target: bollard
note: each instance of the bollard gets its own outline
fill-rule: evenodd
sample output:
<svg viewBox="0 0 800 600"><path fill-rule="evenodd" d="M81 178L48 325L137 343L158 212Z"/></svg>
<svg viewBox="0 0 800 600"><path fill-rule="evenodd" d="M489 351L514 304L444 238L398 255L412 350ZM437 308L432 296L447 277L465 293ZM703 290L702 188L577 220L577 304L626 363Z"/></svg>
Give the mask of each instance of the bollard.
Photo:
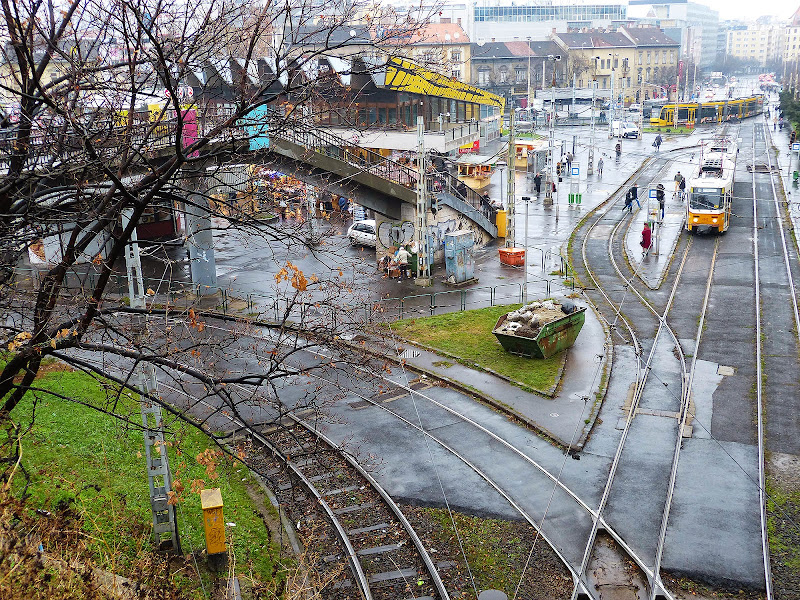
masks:
<svg viewBox="0 0 800 600"><path fill-rule="evenodd" d="M210 564L215 569L220 566L224 566L227 561L223 512L223 503L220 488L201 490L201 505L202 509L206 543L206 549Z"/></svg>

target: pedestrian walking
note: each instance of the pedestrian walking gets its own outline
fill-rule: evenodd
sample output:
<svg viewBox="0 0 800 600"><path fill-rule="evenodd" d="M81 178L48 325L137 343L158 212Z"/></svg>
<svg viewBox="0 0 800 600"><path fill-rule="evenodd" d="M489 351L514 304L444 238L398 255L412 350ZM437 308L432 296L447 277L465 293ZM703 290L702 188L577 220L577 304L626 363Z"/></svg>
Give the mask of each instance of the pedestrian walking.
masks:
<svg viewBox="0 0 800 600"><path fill-rule="evenodd" d="M653 143L653 145L656 149L657 153L658 152L662 143L662 138L660 134L657 134L657 135Z"/></svg>
<svg viewBox="0 0 800 600"><path fill-rule="evenodd" d="M636 202L639 209L641 209L641 205L638 199L638 187L636 183L633 183L630 189L630 191L632 195L632 199Z"/></svg>
<svg viewBox="0 0 800 600"><path fill-rule="evenodd" d="M597 163L597 168L598 176L602 176L604 162L602 156Z"/></svg>
<svg viewBox="0 0 800 600"><path fill-rule="evenodd" d="M649 223L645 221L641 237L640 246L642 247L642 251L643 257L647 254L651 246L652 238L652 232L650 228Z"/></svg>
<svg viewBox="0 0 800 600"><path fill-rule="evenodd" d="M541 172L537 172L535 176L534 177L534 185L537 196L538 195L540 194L541 188L542 177Z"/></svg>
<svg viewBox="0 0 800 600"><path fill-rule="evenodd" d="M566 162L567 174L569 176L571 176L571 164L574 158L572 153L568 152L565 157Z"/></svg>
<svg viewBox="0 0 800 600"><path fill-rule="evenodd" d="M625 201L625 206L624 204L623 212L627 209L630 215L631 213L632 215L632 210L633 198L632 191L633 190L629 189L626 194Z"/></svg>
<svg viewBox="0 0 800 600"><path fill-rule="evenodd" d="M680 183L683 177L680 172L679 170L674 177L675 190L674 191L673 197L676 195L679 189Z"/></svg>
<svg viewBox="0 0 800 600"><path fill-rule="evenodd" d="M679 198L682 202L685 198L685 193L686 181L684 177L683 176L679 184Z"/></svg>

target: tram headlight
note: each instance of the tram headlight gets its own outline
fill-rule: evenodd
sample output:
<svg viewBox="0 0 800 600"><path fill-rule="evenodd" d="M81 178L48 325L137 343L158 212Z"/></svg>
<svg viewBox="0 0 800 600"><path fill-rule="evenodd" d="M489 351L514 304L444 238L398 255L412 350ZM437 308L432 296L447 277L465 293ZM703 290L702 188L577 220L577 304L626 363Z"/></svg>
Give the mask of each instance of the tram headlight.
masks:
<svg viewBox="0 0 800 600"><path fill-rule="evenodd" d="M718 218L717 217L713 217L715 218L712 218L712 223L716 224L718 222Z"/></svg>
<svg viewBox="0 0 800 600"><path fill-rule="evenodd" d="M695 216L693 218L693 222L695 223L699 222L699 217Z"/></svg>

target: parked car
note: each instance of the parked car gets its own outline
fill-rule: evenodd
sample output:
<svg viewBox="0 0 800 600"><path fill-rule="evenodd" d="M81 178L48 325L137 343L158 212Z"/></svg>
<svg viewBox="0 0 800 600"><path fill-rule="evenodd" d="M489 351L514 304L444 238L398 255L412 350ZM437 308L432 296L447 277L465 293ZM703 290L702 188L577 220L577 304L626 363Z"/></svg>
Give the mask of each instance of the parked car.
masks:
<svg viewBox="0 0 800 600"><path fill-rule="evenodd" d="M358 245L376 247L376 220L360 220L353 223L348 230L347 235L350 241L351 245Z"/></svg>
<svg viewBox="0 0 800 600"><path fill-rule="evenodd" d="M642 108L642 105L638 103L631 103L628 108L629 111L635 113L641 112Z"/></svg>
<svg viewBox="0 0 800 600"><path fill-rule="evenodd" d="M609 137L630 138L639 138L639 127L633 122L629 121L622 122L624 121L614 120L609 127Z"/></svg>

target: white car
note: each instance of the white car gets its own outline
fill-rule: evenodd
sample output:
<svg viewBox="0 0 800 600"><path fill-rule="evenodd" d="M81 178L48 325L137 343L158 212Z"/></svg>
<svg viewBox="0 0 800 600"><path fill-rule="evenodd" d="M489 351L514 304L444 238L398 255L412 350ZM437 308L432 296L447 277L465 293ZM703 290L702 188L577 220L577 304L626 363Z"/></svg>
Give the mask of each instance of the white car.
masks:
<svg viewBox="0 0 800 600"><path fill-rule="evenodd" d="M640 133L638 128L634 122L628 121L624 122L616 120L611 123L609 130L609 137L630 138L638 138Z"/></svg>
<svg viewBox="0 0 800 600"><path fill-rule="evenodd" d="M637 103L631 103L628 109L630 112L634 112L636 113L641 112L642 108L641 104Z"/></svg>
<svg viewBox="0 0 800 600"><path fill-rule="evenodd" d="M356 245L376 247L376 224L375 220L360 220L353 223L348 229L347 236L349 238L351 245Z"/></svg>

